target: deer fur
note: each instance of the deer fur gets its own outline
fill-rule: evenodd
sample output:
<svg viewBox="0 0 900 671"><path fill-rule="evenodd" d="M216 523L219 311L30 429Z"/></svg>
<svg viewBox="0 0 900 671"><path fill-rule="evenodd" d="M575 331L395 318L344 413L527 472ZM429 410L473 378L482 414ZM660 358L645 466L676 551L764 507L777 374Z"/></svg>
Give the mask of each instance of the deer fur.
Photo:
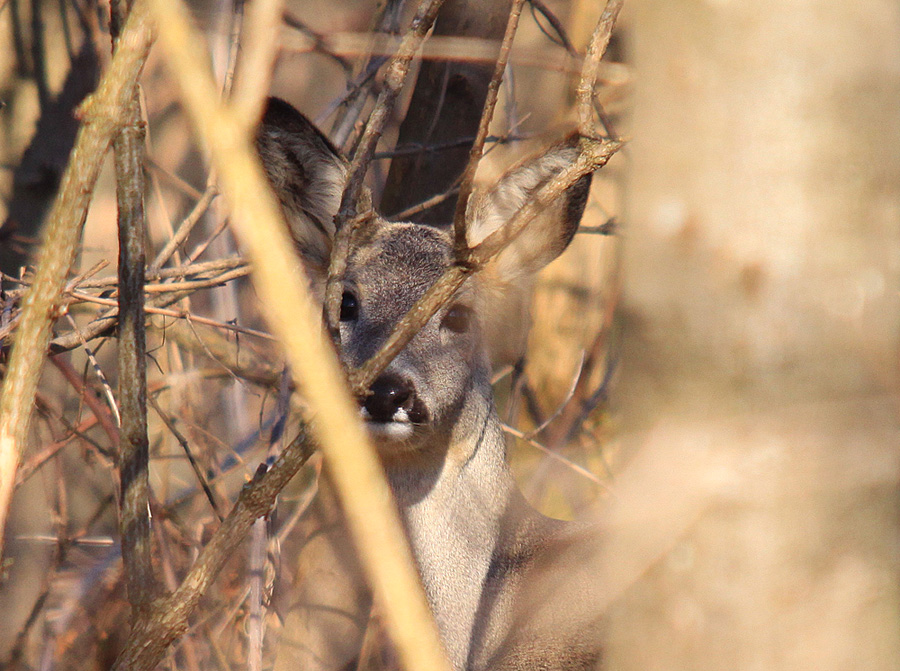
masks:
<svg viewBox="0 0 900 671"><path fill-rule="evenodd" d="M532 626L522 619L521 592L527 573L568 541L565 524L545 517L531 508L518 491L508 465L505 440L492 398L490 361L507 357L525 342L518 332L510 343L510 324L519 324L533 275L566 248L578 227L591 181L588 176L577 184L441 308L373 384L371 395L361 401L361 413L382 459L447 653L454 669L592 669L599 655L591 635L546 623ZM301 530L305 538L275 668L328 670L355 668L371 602L338 507L325 476ZM377 216L353 238L344 281L339 354L347 367L359 367L374 353L404 314L444 271L452 259L452 238L447 230L410 223L391 223ZM256 143L313 287L321 294L347 164L314 126L288 104L274 98L269 104ZM577 157L574 142L568 140L510 170L494 187L471 201L467 237L473 245L509 221L535 190ZM531 631L526 641L516 632Z"/></svg>

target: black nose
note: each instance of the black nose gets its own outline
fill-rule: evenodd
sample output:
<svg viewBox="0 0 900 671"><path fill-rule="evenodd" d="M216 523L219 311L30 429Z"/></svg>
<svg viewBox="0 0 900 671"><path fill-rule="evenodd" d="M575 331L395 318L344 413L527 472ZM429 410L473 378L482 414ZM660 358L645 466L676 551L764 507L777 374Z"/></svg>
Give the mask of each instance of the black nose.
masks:
<svg viewBox="0 0 900 671"><path fill-rule="evenodd" d="M368 412L372 420L376 422L389 422L393 420L396 412L402 408L409 410L413 405L415 393L413 386L409 381L395 374L386 373L377 378L370 388L371 393L366 398L363 405Z"/></svg>

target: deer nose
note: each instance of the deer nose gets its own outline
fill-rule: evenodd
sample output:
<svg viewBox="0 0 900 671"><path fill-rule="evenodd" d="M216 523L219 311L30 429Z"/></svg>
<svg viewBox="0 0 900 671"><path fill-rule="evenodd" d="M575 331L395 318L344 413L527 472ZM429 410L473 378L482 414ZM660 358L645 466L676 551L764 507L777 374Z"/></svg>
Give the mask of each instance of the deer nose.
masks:
<svg viewBox="0 0 900 671"><path fill-rule="evenodd" d="M380 376L373 383L370 388L370 393L366 398L363 404L372 421L379 422L386 422L395 421L397 411L404 409L408 410L412 408L415 394L413 386L408 380L397 375L388 373Z"/></svg>

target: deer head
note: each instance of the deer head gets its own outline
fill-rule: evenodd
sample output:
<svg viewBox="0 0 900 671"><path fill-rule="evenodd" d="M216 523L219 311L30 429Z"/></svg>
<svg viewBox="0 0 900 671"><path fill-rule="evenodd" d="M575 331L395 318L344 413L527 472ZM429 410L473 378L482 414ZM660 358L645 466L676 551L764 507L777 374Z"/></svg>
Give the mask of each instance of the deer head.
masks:
<svg viewBox="0 0 900 671"><path fill-rule="evenodd" d="M382 454L395 457L434 453L445 455L450 445L474 445L493 414L489 360L508 359L523 342L521 317L534 274L566 248L579 225L590 183L589 175L578 182L556 203L535 220L481 272L469 279L449 303L443 306L371 386L371 394L361 401L361 413ZM394 223L375 215L352 239L340 310L340 356L347 366L358 367L374 354L401 318L452 262L453 246L448 230L414 223ZM321 295L330 255L334 223L347 173L346 161L308 120L282 100L271 99L257 138L259 151L312 284ZM578 154L572 141L557 144L538 157L524 161L505 174L493 188L469 201L467 239L473 246L507 223L545 181L573 162Z"/></svg>

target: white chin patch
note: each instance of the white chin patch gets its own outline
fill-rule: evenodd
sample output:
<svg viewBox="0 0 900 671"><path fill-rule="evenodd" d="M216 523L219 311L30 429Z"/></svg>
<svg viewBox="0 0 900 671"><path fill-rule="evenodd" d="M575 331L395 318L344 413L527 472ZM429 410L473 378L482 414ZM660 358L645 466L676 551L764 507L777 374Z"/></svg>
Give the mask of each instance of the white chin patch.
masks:
<svg viewBox="0 0 900 671"><path fill-rule="evenodd" d="M396 412L391 422L378 422L372 421L371 416L363 406L360 410L360 416L365 422L367 429L375 440L405 441L413 435L414 427L410 422L405 410L401 409Z"/></svg>

